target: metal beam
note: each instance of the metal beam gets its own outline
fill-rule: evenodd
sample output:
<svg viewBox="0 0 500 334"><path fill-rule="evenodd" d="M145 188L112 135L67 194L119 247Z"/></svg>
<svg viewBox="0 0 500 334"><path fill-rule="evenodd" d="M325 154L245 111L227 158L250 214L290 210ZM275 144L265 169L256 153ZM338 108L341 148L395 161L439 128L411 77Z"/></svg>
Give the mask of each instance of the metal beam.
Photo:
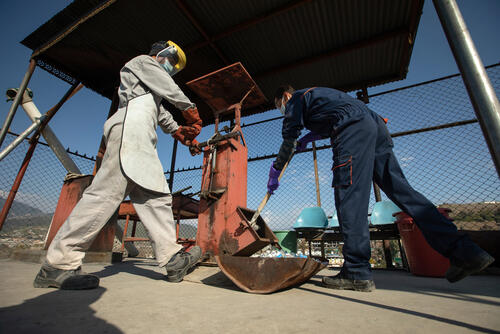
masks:
<svg viewBox="0 0 500 334"><path fill-rule="evenodd" d="M212 48L217 54L224 63L224 64L229 65L229 61L228 60L223 54L219 48L213 43L208 35L204 29L198 21L192 14L191 11L185 3L181 0L177 0L176 2L178 6L181 10L187 17L190 21L203 36L205 40Z"/></svg>
<svg viewBox="0 0 500 334"><path fill-rule="evenodd" d="M204 41L195 44L187 47L187 51L193 51L230 35L240 31L244 30L264 21L291 10L302 5L314 1L312 0L299 0L284 5L273 10L269 12L255 18L242 22L223 31L213 36L206 36Z"/></svg>
<svg viewBox="0 0 500 334"><path fill-rule="evenodd" d="M7 198L0 214L0 230L1 230L16 196L22 180L27 169L30 161L33 155L35 149L38 142L38 137L33 137L31 141L30 146L27 152L23 161Z"/></svg>
<svg viewBox="0 0 500 334"><path fill-rule="evenodd" d="M22 100L23 94L34 71L36 67L36 63L34 59L31 59L29 65L28 69L22 81L17 94L12 104L3 126L0 132L0 147L2 145L9 128L11 124L19 104Z"/></svg>
<svg viewBox="0 0 500 334"><path fill-rule="evenodd" d="M479 56L457 4L455 0L433 0L434 4L455 59L461 73L470 98L485 138L498 174L500 177L500 103L492 86L483 64Z"/></svg>
<svg viewBox="0 0 500 334"><path fill-rule="evenodd" d="M266 70L253 76L255 78L260 78L268 76L308 64L317 62L329 58L370 46L390 39L408 35L408 31L406 27L399 28L392 31L373 36L363 40L355 42L349 45L343 46L320 54L316 56L303 58L290 63Z"/></svg>

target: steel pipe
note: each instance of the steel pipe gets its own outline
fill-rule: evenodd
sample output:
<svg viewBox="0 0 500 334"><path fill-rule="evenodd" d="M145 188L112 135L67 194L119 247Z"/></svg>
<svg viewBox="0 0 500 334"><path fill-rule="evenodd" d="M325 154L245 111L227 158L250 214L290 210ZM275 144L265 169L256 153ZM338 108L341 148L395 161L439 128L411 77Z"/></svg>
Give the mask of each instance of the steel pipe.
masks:
<svg viewBox="0 0 500 334"><path fill-rule="evenodd" d="M500 104L486 72L483 64L479 56L457 4L455 0L433 0L433 2L457 64L461 73L470 98L485 138L498 174L500 177Z"/></svg>
<svg viewBox="0 0 500 334"><path fill-rule="evenodd" d="M67 171L72 173L81 174L81 172L77 166L68 154L62 144L49 126L47 125L41 132L42 135L51 149ZM26 90L23 94L22 99L21 106L24 110L30 119L34 122L42 116L39 110L36 106L31 97ZM7 90L6 94L9 99L12 99L16 95L18 90L12 88Z"/></svg>
<svg viewBox="0 0 500 334"><path fill-rule="evenodd" d="M14 116L16 112L18 106L21 101L24 92L33 73L36 67L36 63L34 59L31 59L28 69L21 83L19 90L19 94L16 95L10 109L3 126L0 132L0 148L2 145L8 130L12 122Z"/></svg>
<svg viewBox="0 0 500 334"><path fill-rule="evenodd" d="M40 126L45 117L43 114L42 117L38 119L31 125L12 142L1 152L0 153L0 161L2 160L13 150L25 139L36 129Z"/></svg>
<svg viewBox="0 0 500 334"><path fill-rule="evenodd" d="M171 162L170 171L170 176L168 180L168 183L169 187L171 193L173 189L173 185L175 170L176 159L178 144L178 140L174 140L173 145Z"/></svg>

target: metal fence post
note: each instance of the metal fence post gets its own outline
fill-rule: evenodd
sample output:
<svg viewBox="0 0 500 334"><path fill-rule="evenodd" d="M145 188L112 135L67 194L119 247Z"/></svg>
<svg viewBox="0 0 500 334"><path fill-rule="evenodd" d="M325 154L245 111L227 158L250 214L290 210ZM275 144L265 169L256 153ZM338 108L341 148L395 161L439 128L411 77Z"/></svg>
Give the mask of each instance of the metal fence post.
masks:
<svg viewBox="0 0 500 334"><path fill-rule="evenodd" d="M2 145L9 128L12 122L14 116L16 112L18 106L22 99L24 92L33 73L36 67L36 63L34 59L31 59L30 62L29 67L22 81L17 94L12 104L3 126L0 132L0 147Z"/></svg>
<svg viewBox="0 0 500 334"><path fill-rule="evenodd" d="M178 140L174 140L172 152L171 164L170 169L170 176L168 182L170 192L172 192L174 177L175 172L176 156L177 152Z"/></svg>
<svg viewBox="0 0 500 334"><path fill-rule="evenodd" d="M458 66L462 75L463 79L489 149L498 174L500 177L500 104L486 72L483 64L478 54L461 13L455 0L433 0L433 2Z"/></svg>

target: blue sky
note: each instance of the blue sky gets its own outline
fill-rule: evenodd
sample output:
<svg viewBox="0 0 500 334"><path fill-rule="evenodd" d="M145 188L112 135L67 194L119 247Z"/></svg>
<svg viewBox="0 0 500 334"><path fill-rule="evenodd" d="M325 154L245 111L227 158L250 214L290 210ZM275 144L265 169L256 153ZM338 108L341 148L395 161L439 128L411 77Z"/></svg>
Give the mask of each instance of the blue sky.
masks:
<svg viewBox="0 0 500 334"><path fill-rule="evenodd" d="M0 31L3 51L0 55L0 92L5 92L7 88L18 86L27 68L31 50L21 45L20 41L70 3L62 0L40 1L10 1L0 0ZM432 1L426 1L424 7L406 80L401 81L369 89L369 93L379 92L459 72L434 8ZM65 147L90 155L95 155L102 135L102 127L109 109L110 101L87 89L83 89L68 102L53 119L50 125ZM500 0L457 0L484 65L500 62L500 58L498 34L500 27L498 16L500 12ZM35 92L34 101L42 113L56 103L69 87L69 85L37 67L29 86ZM170 169L171 143L170 136L160 134L158 147L159 155L165 169ZM184 167L202 165L201 155L191 159L186 149L182 147L178 155L178 166ZM21 132L31 123L20 107L11 128L16 133ZM251 117L246 122L280 116L275 110L267 113ZM1 104L0 119L2 125L11 103ZM264 187L268 165L262 167L262 179L258 177L258 187ZM200 141L208 138L213 131L213 127L206 127L200 136ZM249 186L255 187L256 178L251 180L249 174ZM328 189L331 176L324 176ZM279 144L277 139L276 147L268 150L277 152ZM326 158L324 163L331 164L330 158ZM278 128L275 136L280 137Z"/></svg>

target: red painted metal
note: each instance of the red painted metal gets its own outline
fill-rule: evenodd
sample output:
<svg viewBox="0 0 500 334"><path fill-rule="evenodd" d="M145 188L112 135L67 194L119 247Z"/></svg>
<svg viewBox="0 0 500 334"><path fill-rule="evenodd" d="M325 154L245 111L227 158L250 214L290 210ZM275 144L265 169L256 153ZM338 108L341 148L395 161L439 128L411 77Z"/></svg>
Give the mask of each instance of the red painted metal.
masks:
<svg viewBox="0 0 500 334"><path fill-rule="evenodd" d="M33 139L22 163L5 203L0 214L0 230L1 230L10 210L14 200L23 178L38 142L38 135L37 137L33 137Z"/></svg>
<svg viewBox="0 0 500 334"><path fill-rule="evenodd" d="M261 217L259 221L262 227L257 233L248 224L252 211L245 208L247 199L247 158L248 152L240 124L242 106L244 101L245 107L254 107L266 102L266 99L249 74L240 63L236 63L192 81L186 84L193 90L213 109L216 120L215 125L215 137L202 145L207 147L204 151L203 169L196 243L202 248L206 258L213 262L216 255L223 254L247 256L252 254L270 244L277 243L277 239ZM235 124L228 135L223 136L218 132L219 118L227 116L234 113Z"/></svg>
<svg viewBox="0 0 500 334"><path fill-rule="evenodd" d="M266 258L219 255L216 259L218 265L226 276L232 280L238 287L247 292L251 293L266 294L304 283L326 266L311 258Z"/></svg>
<svg viewBox="0 0 500 334"><path fill-rule="evenodd" d="M245 291L253 293L269 293L304 282L324 267L320 263L311 259L293 258L280 259L270 258L253 258L249 256L271 244L278 244L278 240L260 215L256 218L256 224L259 228L255 231L250 224L255 212L246 208L247 180L247 149L240 123L242 105L255 107L265 102L265 98L241 64L237 63L190 82L188 86L204 99L214 112L215 120L215 135L208 141L199 145L204 148L204 157L196 242L203 250L205 262L216 262L221 269L234 283ZM221 135L218 130L220 116L226 116L230 113L234 113L234 126L227 135Z"/></svg>
<svg viewBox="0 0 500 334"><path fill-rule="evenodd" d="M48 249L57 232L70 214L74 207L80 199L84 191L92 181L93 176L85 176L83 177L69 180L64 182L61 191L59 198L49 229L45 244L45 249Z"/></svg>
<svg viewBox="0 0 500 334"><path fill-rule="evenodd" d="M231 250L238 248L237 243L234 239L234 230L226 230L226 220L237 211L237 207L246 207L247 183L247 149L238 139L231 138L220 142L215 149L208 149L204 151L204 167L202 178L201 195L198 219L197 243L207 255L211 257L220 253L232 254ZM215 158L215 169L212 163Z"/></svg>
<svg viewBox="0 0 500 334"><path fill-rule="evenodd" d="M244 99L244 108L251 108L259 106L267 102L266 98L255 82L240 62L238 62L196 79L185 84L204 100L215 113L223 115L232 112L230 107L236 104L242 105L242 98L252 89L251 93Z"/></svg>
<svg viewBox="0 0 500 334"><path fill-rule="evenodd" d="M189 249L189 247L195 245L195 240L182 238L179 237L179 227L181 219L196 219L198 214L198 201L189 196L179 193L173 195L172 206L173 214L176 221L176 237L177 243L181 244ZM121 251L124 252L125 242L144 241L150 241L150 238L135 237L137 222L141 222L133 205L130 200L121 202L118 212L118 219L124 219L126 220L123 232ZM133 222L131 236L127 238L129 223L131 219Z"/></svg>

